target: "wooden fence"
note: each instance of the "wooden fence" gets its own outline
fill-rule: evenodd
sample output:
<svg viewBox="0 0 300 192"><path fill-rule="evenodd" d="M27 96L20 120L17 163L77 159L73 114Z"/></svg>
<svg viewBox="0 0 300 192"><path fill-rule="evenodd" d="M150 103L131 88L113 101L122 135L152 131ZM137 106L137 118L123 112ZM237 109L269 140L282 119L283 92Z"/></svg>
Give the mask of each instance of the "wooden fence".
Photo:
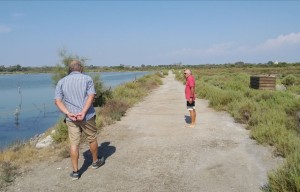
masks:
<svg viewBox="0 0 300 192"><path fill-rule="evenodd" d="M275 90L276 86L276 77L274 76L265 76L259 75L261 76L251 76L250 79L250 87L254 89L265 90Z"/></svg>

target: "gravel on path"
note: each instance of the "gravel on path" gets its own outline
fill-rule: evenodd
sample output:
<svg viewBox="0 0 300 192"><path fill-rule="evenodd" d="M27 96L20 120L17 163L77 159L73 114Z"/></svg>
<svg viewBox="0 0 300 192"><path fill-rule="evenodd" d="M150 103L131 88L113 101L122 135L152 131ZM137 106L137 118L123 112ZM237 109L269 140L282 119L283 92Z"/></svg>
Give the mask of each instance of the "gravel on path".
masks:
<svg viewBox="0 0 300 192"><path fill-rule="evenodd" d="M106 158L106 163L98 169L94 170L84 162L84 157L90 159L90 153L86 144L81 145L79 165L83 165L81 178L73 182L68 174L72 171L69 157L60 161L51 161L51 156L47 162L41 162L17 178L7 191L37 192L36 191L46 192L50 191L67 192L85 191L90 192L214 192L258 192L267 182L267 172L280 164L280 160L273 157L271 148L257 145L255 141L249 138L249 131L245 129L243 125L234 122L233 118L226 112L218 112L208 107L208 100L196 99L197 123L196 128L184 128L189 119L189 113L186 109L183 84L175 80L175 76L171 73L163 79L163 85L156 89L141 102L129 109L121 120L112 125L105 127L99 135L99 152Z"/></svg>

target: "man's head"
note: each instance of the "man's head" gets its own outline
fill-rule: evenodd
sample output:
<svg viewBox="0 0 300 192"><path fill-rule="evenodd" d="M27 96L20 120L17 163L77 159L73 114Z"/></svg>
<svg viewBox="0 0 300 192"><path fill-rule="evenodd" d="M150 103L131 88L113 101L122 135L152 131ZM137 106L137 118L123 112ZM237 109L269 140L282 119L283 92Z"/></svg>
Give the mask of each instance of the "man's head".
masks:
<svg viewBox="0 0 300 192"><path fill-rule="evenodd" d="M69 65L69 72L78 71L78 72L82 72L83 71L83 67L82 63L78 60L72 60L70 64Z"/></svg>
<svg viewBox="0 0 300 192"><path fill-rule="evenodd" d="M184 72L184 76L187 77L191 75L192 73L190 69L185 69Z"/></svg>

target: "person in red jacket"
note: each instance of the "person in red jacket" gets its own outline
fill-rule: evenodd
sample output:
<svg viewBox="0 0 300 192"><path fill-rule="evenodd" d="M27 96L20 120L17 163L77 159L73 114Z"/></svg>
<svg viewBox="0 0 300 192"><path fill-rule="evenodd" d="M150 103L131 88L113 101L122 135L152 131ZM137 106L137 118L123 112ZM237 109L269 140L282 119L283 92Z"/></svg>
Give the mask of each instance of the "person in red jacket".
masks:
<svg viewBox="0 0 300 192"><path fill-rule="evenodd" d="M185 91L185 95L187 102L186 101L187 109L188 109L190 113L191 123L185 127L194 128L196 123L196 118L195 101L195 79L193 75L192 74L191 70L187 69L184 70L184 75L186 79Z"/></svg>

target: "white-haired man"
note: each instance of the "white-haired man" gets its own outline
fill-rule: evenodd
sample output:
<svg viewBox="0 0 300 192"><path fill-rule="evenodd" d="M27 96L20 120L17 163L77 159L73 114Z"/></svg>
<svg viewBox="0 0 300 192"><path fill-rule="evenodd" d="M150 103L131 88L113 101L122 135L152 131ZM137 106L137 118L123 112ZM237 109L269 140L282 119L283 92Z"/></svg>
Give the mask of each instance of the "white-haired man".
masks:
<svg viewBox="0 0 300 192"><path fill-rule="evenodd" d="M78 167L79 149L80 139L83 132L87 137L87 138L92 156L93 159L92 168L96 169L97 168L104 164L104 157L98 159L97 127L96 129L95 116L96 114L93 105L93 101L96 94L93 81L91 77L82 73L83 69L83 66L81 62L77 60L73 60L69 65L69 75L63 78L57 83L55 91L55 103L60 110L66 115L66 123L68 127L68 133L70 141L70 153L73 171L70 175L73 181L80 178L80 173Z"/></svg>
<svg viewBox="0 0 300 192"><path fill-rule="evenodd" d="M191 123L186 126L186 127L190 128L194 128L196 123L196 118L195 101L195 80L190 69L185 69L184 71L184 75L186 79L185 92L185 94L187 102L186 101L187 109L188 109L190 113Z"/></svg>

